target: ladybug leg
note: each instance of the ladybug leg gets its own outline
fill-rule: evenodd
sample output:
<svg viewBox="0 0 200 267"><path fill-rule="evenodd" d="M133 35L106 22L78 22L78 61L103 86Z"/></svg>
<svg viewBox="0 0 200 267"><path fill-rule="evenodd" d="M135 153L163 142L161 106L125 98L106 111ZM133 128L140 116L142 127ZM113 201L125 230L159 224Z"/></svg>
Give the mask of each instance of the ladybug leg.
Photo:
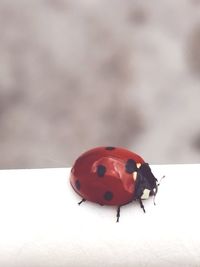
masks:
<svg viewBox="0 0 200 267"><path fill-rule="evenodd" d="M152 191L154 191L152 193L153 197L153 201L154 205L156 205L155 198L158 191L158 187L159 187L161 182L164 177L165 179L165 175L163 176L162 176L159 182L160 183L157 183L155 187Z"/></svg>
<svg viewBox="0 0 200 267"><path fill-rule="evenodd" d="M139 198L140 207L142 208L144 213L146 212L141 198Z"/></svg>
<svg viewBox="0 0 200 267"><path fill-rule="evenodd" d="M83 198L78 204L79 205L87 200Z"/></svg>
<svg viewBox="0 0 200 267"><path fill-rule="evenodd" d="M155 198L155 194L153 197L153 201L155 207L156 205Z"/></svg>
<svg viewBox="0 0 200 267"><path fill-rule="evenodd" d="M115 222L119 222L120 212L120 206L118 206L117 211L117 221Z"/></svg>

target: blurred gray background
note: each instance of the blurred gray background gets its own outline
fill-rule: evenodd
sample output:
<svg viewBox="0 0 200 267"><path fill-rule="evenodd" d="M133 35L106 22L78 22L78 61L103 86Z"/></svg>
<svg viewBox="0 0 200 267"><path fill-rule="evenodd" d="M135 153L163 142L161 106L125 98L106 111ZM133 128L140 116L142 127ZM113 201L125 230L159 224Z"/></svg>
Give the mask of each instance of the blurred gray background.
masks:
<svg viewBox="0 0 200 267"><path fill-rule="evenodd" d="M0 0L0 168L30 168L71 166L74 160L84 151L93 147L102 145L123 146L140 154L151 164L174 163L200 163L200 0L175 0L154 1L84 0L80 1L68 0L14 0Z"/></svg>

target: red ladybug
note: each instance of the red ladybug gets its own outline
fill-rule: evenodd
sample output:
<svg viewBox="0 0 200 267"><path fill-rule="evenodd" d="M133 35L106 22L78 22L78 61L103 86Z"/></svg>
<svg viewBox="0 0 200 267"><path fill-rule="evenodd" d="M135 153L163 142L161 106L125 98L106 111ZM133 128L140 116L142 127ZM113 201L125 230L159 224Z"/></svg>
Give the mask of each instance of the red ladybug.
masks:
<svg viewBox="0 0 200 267"><path fill-rule="evenodd" d="M82 197L82 201L77 204L80 204L87 200L103 205L113 205L117 206L117 222L119 221L120 213L120 207L135 200L139 202L142 209L145 212L144 206L141 200L149 198L149 196L156 195L158 187L157 180L152 173L148 163L147 163L138 155L126 149L117 147L97 147L82 154L75 162L71 170L70 182L74 190Z"/></svg>

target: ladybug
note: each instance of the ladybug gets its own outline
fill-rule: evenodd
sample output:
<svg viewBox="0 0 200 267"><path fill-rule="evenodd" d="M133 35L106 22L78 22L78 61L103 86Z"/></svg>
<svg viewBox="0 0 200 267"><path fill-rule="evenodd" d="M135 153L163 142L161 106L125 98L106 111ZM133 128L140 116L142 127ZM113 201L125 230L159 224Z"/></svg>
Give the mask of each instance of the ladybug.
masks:
<svg viewBox="0 0 200 267"><path fill-rule="evenodd" d="M158 185L157 180L151 171L149 164L145 162L143 158L136 154L124 148L118 147L100 147L94 148L82 154L75 162L71 170L70 178L70 182L73 188L83 199L77 204L80 204L86 200L97 203L101 205L110 205L117 206L117 222L119 221L120 213L120 207L134 201L139 201L140 206L145 213L145 209L142 200L147 199L151 196L156 196L158 189Z"/></svg>

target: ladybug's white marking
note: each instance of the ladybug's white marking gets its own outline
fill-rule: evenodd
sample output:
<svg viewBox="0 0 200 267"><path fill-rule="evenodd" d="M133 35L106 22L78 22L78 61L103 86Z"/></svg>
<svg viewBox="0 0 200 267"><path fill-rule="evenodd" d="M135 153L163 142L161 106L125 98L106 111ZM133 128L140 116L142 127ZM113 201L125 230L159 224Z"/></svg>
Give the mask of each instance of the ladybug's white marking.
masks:
<svg viewBox="0 0 200 267"><path fill-rule="evenodd" d="M133 178L135 182L137 178L137 172L133 172Z"/></svg>
<svg viewBox="0 0 200 267"><path fill-rule="evenodd" d="M149 198L150 190L146 189L144 189L143 194L141 197L141 199L148 199Z"/></svg>
<svg viewBox="0 0 200 267"><path fill-rule="evenodd" d="M141 167L141 163L137 163L136 165L138 169Z"/></svg>

